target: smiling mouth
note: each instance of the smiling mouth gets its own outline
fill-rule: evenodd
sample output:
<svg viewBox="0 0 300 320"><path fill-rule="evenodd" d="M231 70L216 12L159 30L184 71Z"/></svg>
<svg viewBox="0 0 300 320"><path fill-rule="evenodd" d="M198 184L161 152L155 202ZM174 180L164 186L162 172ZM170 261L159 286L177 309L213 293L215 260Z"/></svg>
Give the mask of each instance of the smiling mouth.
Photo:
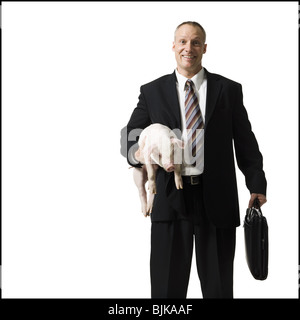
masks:
<svg viewBox="0 0 300 320"><path fill-rule="evenodd" d="M195 58L195 56L185 55L181 56L186 59L191 60Z"/></svg>

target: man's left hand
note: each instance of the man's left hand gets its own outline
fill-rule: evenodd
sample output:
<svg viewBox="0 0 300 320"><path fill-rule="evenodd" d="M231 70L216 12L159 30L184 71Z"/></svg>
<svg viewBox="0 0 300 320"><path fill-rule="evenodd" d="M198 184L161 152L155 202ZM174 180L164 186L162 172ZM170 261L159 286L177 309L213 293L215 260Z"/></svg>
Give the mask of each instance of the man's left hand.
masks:
<svg viewBox="0 0 300 320"><path fill-rule="evenodd" d="M248 208L251 208L253 205L254 200L257 198L258 198L260 205L261 206L265 203L267 202L266 196L262 194L260 194L252 193L251 196L248 206Z"/></svg>

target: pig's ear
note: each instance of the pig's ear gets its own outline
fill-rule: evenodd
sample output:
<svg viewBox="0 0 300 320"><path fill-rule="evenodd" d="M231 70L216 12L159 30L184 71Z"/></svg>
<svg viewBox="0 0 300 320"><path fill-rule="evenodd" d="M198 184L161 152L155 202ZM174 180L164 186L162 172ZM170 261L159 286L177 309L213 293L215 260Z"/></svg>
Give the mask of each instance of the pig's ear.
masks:
<svg viewBox="0 0 300 320"><path fill-rule="evenodd" d="M175 145L176 144L179 148L184 149L184 143L183 141L173 137L171 139L171 143Z"/></svg>

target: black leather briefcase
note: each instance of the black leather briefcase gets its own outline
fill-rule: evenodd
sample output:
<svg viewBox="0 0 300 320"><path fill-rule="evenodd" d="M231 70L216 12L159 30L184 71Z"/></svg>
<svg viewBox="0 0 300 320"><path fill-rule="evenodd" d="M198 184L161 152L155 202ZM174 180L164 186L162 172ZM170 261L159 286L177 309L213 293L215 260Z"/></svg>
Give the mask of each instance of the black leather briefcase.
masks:
<svg viewBox="0 0 300 320"><path fill-rule="evenodd" d="M250 271L254 278L258 280L265 280L268 275L268 249L269 245L268 240L268 226L266 218L263 215L259 203L258 198L254 202L253 207L246 210L246 215L244 221L244 228L245 246L247 263Z"/></svg>

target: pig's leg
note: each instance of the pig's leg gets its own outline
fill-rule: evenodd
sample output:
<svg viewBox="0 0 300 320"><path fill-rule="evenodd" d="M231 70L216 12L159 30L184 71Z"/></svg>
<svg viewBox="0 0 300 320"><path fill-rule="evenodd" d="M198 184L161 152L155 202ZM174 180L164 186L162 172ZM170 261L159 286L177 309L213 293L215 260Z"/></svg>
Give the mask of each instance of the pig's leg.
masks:
<svg viewBox="0 0 300 320"><path fill-rule="evenodd" d="M147 204L147 215L150 215L152 212L154 197L155 195L153 193L149 193Z"/></svg>
<svg viewBox="0 0 300 320"><path fill-rule="evenodd" d="M183 184L181 174L181 166L180 164L176 164L174 165L175 169L174 172L175 184L177 189L183 189Z"/></svg>
<svg viewBox="0 0 300 320"><path fill-rule="evenodd" d="M153 203L155 195L153 192L149 192L147 204L147 214L150 215L152 213ZM154 176L155 188L156 190L156 181L155 183L156 177L156 173L159 166L155 164L153 164Z"/></svg>
<svg viewBox="0 0 300 320"><path fill-rule="evenodd" d="M143 216L147 216L147 195L145 187L145 184L147 180L147 174L145 166L142 167L144 168L133 168L133 175L134 181L138 189L141 205L142 213L145 215Z"/></svg>
<svg viewBox="0 0 300 320"><path fill-rule="evenodd" d="M151 193L156 194L156 181L155 183L156 176L156 172L154 164L148 163L146 165L148 177L148 188L150 192Z"/></svg>

